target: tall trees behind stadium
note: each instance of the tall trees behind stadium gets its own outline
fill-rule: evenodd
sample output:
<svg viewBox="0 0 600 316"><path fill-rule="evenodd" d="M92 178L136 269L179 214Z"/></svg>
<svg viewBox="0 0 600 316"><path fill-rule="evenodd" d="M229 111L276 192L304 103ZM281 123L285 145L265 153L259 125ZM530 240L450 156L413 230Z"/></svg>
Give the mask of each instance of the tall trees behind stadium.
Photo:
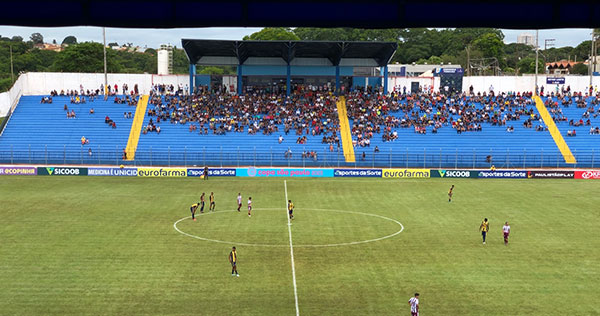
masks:
<svg viewBox="0 0 600 316"><path fill-rule="evenodd" d="M503 74L516 74L531 73L535 71L535 52L533 47L517 43L505 44L503 34L499 29L485 28L432 29L424 28L398 29L315 28L265 28L244 38L244 40L323 40L364 41L396 41L399 45L398 50L391 61L400 63L435 64L446 63L460 64L463 68L467 68L467 54L471 59L496 58ZM35 33L25 40L21 36L5 37L0 36L0 91L6 91L12 84L10 73L10 47L12 47L15 79L20 72L35 71L80 72L103 72L102 45L98 43L77 43L77 39L69 35L61 42L68 45L60 52L39 49L35 46L45 42L41 34ZM134 51L131 44L110 43L111 49L107 50L108 58L108 71L120 73L157 73L157 53L155 49L149 48L142 52ZM585 41L575 47L550 48L541 52L540 63L543 69L543 63L565 59L581 61L589 58L591 47L591 41ZM175 74L188 74L188 62L183 50L177 48L173 52ZM235 67L212 67L198 67L198 72L206 74L235 74ZM578 66L577 73L587 73L586 67Z"/></svg>
<svg viewBox="0 0 600 316"><path fill-rule="evenodd" d="M535 51L533 47L527 45L514 43L504 44L504 35L499 29L487 28L430 29L426 28L398 29L367 29L345 28L265 28L260 31L245 37L244 40L288 40L292 39L307 40L372 41L395 41L399 43L398 50L391 61L403 64L415 63L420 64L436 64L445 63L460 64L463 68L467 68L467 59L496 59L500 68L504 74L514 74L533 73L535 69ZM542 51L540 64L542 69L545 61L549 62L564 59L583 61L589 58L591 46L591 41L585 41L575 47L550 48ZM579 69L580 74L586 69Z"/></svg>

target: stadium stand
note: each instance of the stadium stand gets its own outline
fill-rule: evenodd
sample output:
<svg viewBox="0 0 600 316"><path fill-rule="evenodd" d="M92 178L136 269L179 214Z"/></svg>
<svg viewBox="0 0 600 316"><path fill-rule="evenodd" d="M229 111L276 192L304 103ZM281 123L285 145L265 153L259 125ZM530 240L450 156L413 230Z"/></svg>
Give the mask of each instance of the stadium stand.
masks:
<svg viewBox="0 0 600 316"><path fill-rule="evenodd" d="M143 121L134 161L124 161L123 152L128 142L136 107L99 99L71 105L69 97L54 96L52 103L40 103L42 96L23 96L0 138L0 161L8 163L68 163L166 165L225 165L324 166L480 168L550 167L574 166L567 164L529 96L467 96L447 97L436 94L424 94L383 96L375 92L354 91L346 96L346 108L354 146L356 162L346 162L341 138L336 99L330 91L311 90L296 89L290 102L282 95L269 95L259 91L241 98L227 94L216 94L203 91L192 97L162 91L151 96ZM564 139L577 159L576 167L598 165L594 149L600 136L595 129L600 123L596 98L542 98ZM64 104L76 113L76 118L67 118ZM112 128L104 121L107 116L116 123L117 128ZM577 137L569 136L571 130L575 130ZM124 118L124 113L132 113L131 118ZM90 143L81 145L84 136ZM88 113L93 107L95 114Z"/></svg>
<svg viewBox="0 0 600 316"><path fill-rule="evenodd" d="M73 104L68 96L54 96L51 103L41 103L42 96L23 96L6 126L0 139L0 162L5 163L28 163L77 164L81 163L92 164L110 164L121 163L122 152L126 145L133 118L125 118L123 113L135 112L135 107L114 102L114 96L106 101L98 97L93 101L86 97L86 103ZM105 120L107 116L116 124L116 128L111 127ZM69 113L74 110L75 118L67 118L66 104ZM82 145L82 137L86 138L89 143ZM93 107L94 113L89 113Z"/></svg>

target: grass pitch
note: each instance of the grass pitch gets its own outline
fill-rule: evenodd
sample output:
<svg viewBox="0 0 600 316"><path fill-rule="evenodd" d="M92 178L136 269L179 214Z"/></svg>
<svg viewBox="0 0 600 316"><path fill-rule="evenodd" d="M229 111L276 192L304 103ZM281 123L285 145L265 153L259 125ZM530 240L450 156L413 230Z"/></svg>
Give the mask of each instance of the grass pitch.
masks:
<svg viewBox="0 0 600 316"><path fill-rule="evenodd" d="M407 300L416 292L421 292L421 315L600 315L600 282L599 184L593 181L446 179L409 180L379 179L287 179L288 197L297 205L292 230L300 315L385 315L408 314ZM7 176L0 179L0 315L295 315L295 305L283 179L212 178L208 180L83 177L31 177ZM176 227L191 235L226 243L206 241L186 236L174 230L173 223L190 215L189 206L199 200L200 192L215 192L217 212L198 216L198 221L182 220ZM405 229L395 236L372 242L328 247L306 246L358 242L392 235L402 227L381 217L339 211L373 214L400 221ZM234 244L238 249L240 278L232 277L227 255ZM482 245L478 227L485 216L492 222L487 245ZM510 221L512 232L509 246L505 248L500 231L504 221ZM254 209L251 219L246 214L247 196L252 196ZM453 202L448 204L446 192L452 183L456 185ZM235 212L237 192L243 195L242 213Z"/></svg>

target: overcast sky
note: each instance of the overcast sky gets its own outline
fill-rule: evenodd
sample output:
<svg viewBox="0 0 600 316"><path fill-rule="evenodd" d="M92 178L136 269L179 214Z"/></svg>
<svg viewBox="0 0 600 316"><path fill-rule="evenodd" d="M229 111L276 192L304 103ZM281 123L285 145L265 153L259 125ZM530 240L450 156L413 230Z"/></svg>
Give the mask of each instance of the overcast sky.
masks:
<svg viewBox="0 0 600 316"><path fill-rule="evenodd" d="M107 43L115 42L119 44L132 43L138 46L156 48L163 44L171 44L180 47L182 38L212 39L239 40L244 36L260 30L262 28L191 28L169 29L136 29L106 28ZM62 27L50 28L28 27L0 26L0 35L5 37L20 36L27 40L32 33L39 32L44 36L45 42L51 42L54 38L59 44L66 36L75 35L79 42L88 41L102 42L102 29L98 27ZM583 41L590 38L591 29L552 29L550 30L541 30L539 36L540 47L544 47L544 39L554 38L556 47L571 46L576 46ZM503 29L506 43L516 42L518 34L526 32L535 35L535 30L509 30Z"/></svg>

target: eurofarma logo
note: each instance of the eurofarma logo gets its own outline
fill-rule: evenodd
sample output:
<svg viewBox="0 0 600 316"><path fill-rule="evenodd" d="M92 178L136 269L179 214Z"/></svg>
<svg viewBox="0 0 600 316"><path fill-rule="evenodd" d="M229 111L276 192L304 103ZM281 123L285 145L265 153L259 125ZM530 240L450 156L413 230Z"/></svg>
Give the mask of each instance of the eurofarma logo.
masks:
<svg viewBox="0 0 600 316"><path fill-rule="evenodd" d="M138 168L138 173L136 174L140 177L187 177L187 168Z"/></svg>
<svg viewBox="0 0 600 316"><path fill-rule="evenodd" d="M385 178L430 178L430 169L382 169L382 177Z"/></svg>

